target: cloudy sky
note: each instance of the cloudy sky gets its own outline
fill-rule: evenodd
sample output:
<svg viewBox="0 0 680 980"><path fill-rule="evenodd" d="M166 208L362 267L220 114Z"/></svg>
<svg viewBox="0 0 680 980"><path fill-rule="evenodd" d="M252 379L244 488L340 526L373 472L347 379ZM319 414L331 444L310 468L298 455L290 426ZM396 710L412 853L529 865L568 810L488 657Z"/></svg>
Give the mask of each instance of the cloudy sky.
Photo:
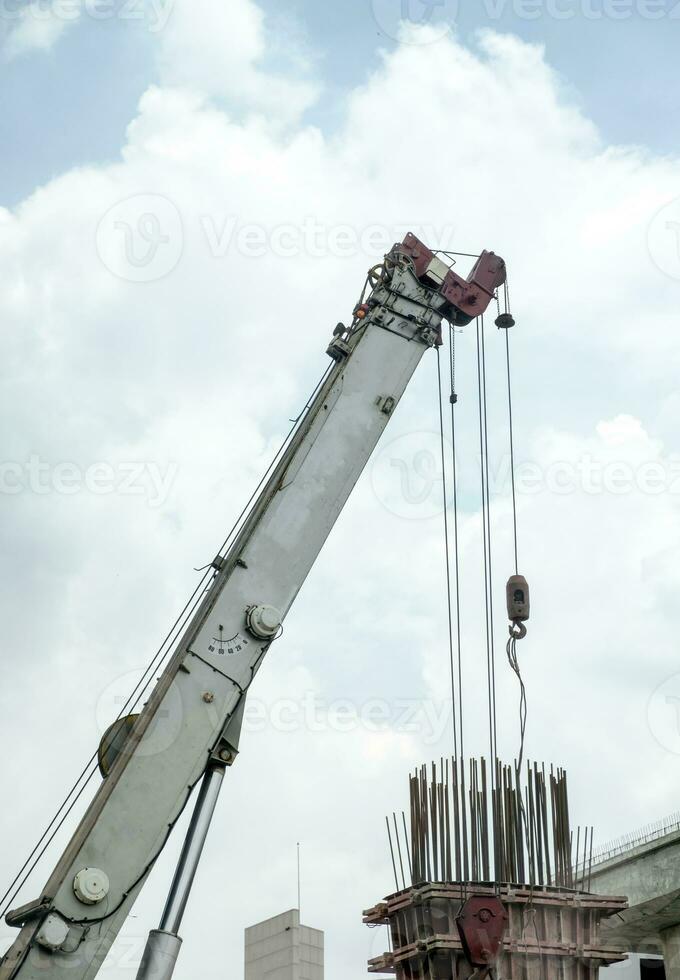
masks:
<svg viewBox="0 0 680 980"><path fill-rule="evenodd" d="M516 326L513 336L521 566L532 586L533 617L520 654L529 693L528 754L569 768L574 821L593 823L600 842L680 809L679 502L680 109L676 94L680 7L672 0L444 0L438 5L369 0L324 5L307 0L195 0L0 2L2 88L0 214L3 416L1 453L3 678L0 694L3 777L0 882L13 876L197 580L322 371L331 328L351 312L367 267L410 228L436 247L472 252L491 247L507 259ZM436 459L436 364L429 354L309 579L254 690L241 757L229 776L186 921L179 979L241 977L243 927L296 904L295 841L302 841L303 919L326 932L328 980L363 975L367 958L383 951L384 937L361 926L361 912L393 886L383 814L405 804L408 769L451 751L441 498ZM482 564L474 339L470 329L457 336L461 483L461 588L466 740L471 753L486 751ZM494 572L498 649L502 652L504 580L512 570L503 349L493 326L488 333ZM147 930L156 925L181 838L178 829L101 975L132 980ZM499 743L508 759L517 748L517 690L499 656ZM57 849L21 895L35 898Z"/></svg>

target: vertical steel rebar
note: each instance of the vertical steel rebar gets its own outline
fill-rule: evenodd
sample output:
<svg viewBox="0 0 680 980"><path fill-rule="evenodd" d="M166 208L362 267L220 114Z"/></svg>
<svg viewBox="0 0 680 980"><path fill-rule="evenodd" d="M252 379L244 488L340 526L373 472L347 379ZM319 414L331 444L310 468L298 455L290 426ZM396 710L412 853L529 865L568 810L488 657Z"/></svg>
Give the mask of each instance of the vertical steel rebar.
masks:
<svg viewBox="0 0 680 980"><path fill-rule="evenodd" d="M386 817L386 822L389 844L393 868L396 886L396 890L399 891L400 887L398 879L396 862L389 820L389 817Z"/></svg>
<svg viewBox="0 0 680 980"><path fill-rule="evenodd" d="M489 780L489 764L487 758L462 760L454 757L420 767L409 777L410 801L410 829L405 814L394 813L386 821L397 890L423 882L491 882L543 887L553 885L584 890L590 887L593 857L593 829L578 825L571 831L567 774L563 768L527 762L523 779L516 762L507 766L494 759L494 780Z"/></svg>

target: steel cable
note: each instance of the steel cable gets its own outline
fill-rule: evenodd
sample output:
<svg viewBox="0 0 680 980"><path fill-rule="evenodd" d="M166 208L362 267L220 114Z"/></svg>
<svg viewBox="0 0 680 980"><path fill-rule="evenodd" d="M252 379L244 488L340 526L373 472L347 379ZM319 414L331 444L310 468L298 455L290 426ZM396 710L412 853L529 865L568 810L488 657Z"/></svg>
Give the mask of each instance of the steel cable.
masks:
<svg viewBox="0 0 680 980"><path fill-rule="evenodd" d="M450 549L449 543L448 504L445 453L444 418L442 388L442 379L440 355L440 348L436 348L437 362L437 380L440 434L440 444L442 475L443 510L445 556L446 586L450 664L454 754L457 759L458 755L457 718L455 683L455 661L453 631L453 622Z"/></svg>
<svg viewBox="0 0 680 980"><path fill-rule="evenodd" d="M88 761L31 852L3 895L0 899L0 918L4 917L42 858L50 845L97 772L98 752L94 752ZM215 571L211 564L201 579L122 708L113 723L135 710L149 687L152 674L164 665L172 650L172 645L189 622L209 589ZM292 439L301 421L333 369L332 363L325 370L296 418L278 450L220 547L217 555L221 557L242 526L257 495ZM84 784L77 789L84 778Z"/></svg>
<svg viewBox="0 0 680 980"><path fill-rule="evenodd" d="M497 756L496 703L493 629L492 572L489 511L487 421L486 404L487 400L486 389L485 349L483 339L483 317L478 317L476 323L478 400L479 440L480 450L483 552L485 599L485 615L487 662L488 710L490 753L493 773ZM492 790L494 780L492 775Z"/></svg>
<svg viewBox="0 0 680 980"><path fill-rule="evenodd" d="M457 471L455 405L457 404L457 394L455 390L455 328L449 323L450 357L450 403L452 446L452 479L454 547L455 595L456 618L458 681L458 692L459 700L458 711L460 754L465 759L464 743L462 658L461 627L460 574L458 513L458 482Z"/></svg>
<svg viewBox="0 0 680 980"><path fill-rule="evenodd" d="M515 470L514 439L514 430L512 396L510 359L509 330L505 329L507 387L508 403L509 434L511 477L511 488L513 523L513 535L515 574L518 574L518 536Z"/></svg>

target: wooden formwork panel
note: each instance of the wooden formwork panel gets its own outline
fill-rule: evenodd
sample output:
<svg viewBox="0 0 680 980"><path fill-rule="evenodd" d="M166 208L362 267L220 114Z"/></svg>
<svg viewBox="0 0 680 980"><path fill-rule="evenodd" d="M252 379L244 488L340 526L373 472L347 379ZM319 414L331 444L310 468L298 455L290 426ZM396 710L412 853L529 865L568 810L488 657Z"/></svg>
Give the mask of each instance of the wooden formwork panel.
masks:
<svg viewBox="0 0 680 980"><path fill-rule="evenodd" d="M627 907L626 898L601 896L549 887L531 889L524 886L500 885L483 886L476 882L469 884L426 884L396 893L365 913L364 920L369 925L388 925L392 951L370 961L369 973L394 973L399 980L466 980L475 971L465 958L456 920L466 899L472 895L494 895L500 898L508 914L508 924L495 972L499 980L597 980L598 968L626 958L619 950L601 943L600 924L602 919Z"/></svg>

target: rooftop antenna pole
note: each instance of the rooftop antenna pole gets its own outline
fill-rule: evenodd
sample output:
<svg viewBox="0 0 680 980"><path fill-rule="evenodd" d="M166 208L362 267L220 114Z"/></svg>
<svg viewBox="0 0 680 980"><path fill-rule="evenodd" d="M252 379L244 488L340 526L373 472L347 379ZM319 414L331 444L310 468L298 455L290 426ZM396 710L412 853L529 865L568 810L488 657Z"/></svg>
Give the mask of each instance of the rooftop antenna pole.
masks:
<svg viewBox="0 0 680 980"><path fill-rule="evenodd" d="M298 902L298 910L301 916L301 873L300 850L300 842L297 842L297 880Z"/></svg>

